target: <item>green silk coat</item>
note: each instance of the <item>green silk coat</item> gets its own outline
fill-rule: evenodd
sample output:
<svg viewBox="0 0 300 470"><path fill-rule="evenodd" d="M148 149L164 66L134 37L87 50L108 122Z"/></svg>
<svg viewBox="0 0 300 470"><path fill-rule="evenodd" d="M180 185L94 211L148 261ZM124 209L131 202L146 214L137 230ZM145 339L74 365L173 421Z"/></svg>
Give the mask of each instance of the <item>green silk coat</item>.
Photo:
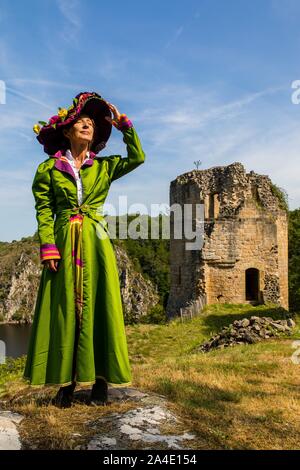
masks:
<svg viewBox="0 0 300 470"><path fill-rule="evenodd" d="M112 182L135 169L145 161L145 155L135 128L130 127L122 131L123 140L127 148L127 158L120 155L102 156L93 155L81 167L80 172L83 188L83 202L78 208L77 187L71 165L63 158L51 156L38 166L32 185L32 189L36 203L36 214L41 250L41 262L48 258L59 259L58 272L53 272L44 266L41 275L35 308L26 362L23 378L32 385L67 385L72 383L72 363L76 355L76 384L94 384L96 377L102 377L112 386L131 386L132 378L128 354L117 264L112 240L109 235L107 223L101 211ZM83 296L81 322L77 348L74 349L76 322L75 310L74 271L70 219L77 214L81 214L82 292Z"/></svg>

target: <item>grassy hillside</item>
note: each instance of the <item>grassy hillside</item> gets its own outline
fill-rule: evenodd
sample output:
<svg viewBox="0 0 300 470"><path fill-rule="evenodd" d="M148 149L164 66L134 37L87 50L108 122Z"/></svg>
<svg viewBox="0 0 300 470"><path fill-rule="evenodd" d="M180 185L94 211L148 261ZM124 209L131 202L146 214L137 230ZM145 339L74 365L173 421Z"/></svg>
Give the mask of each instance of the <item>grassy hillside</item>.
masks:
<svg viewBox="0 0 300 470"><path fill-rule="evenodd" d="M193 348L236 319L253 316L271 316L275 319L285 318L286 313L282 308L225 304L206 307L202 315L181 323L178 318L167 324L141 324L126 326L130 358L134 381L133 385L141 390L156 392L167 397L170 408L184 419L187 427L198 435L198 449L300 449L300 443L300 365L293 363L291 357L295 350L292 346L293 341L300 339L300 315L295 315L297 326L292 336L273 339L252 345L242 345L206 353L192 353ZM47 404L55 389L48 387L43 389L24 386L20 378L24 358L0 366L1 400L6 400L5 406L26 415L21 427L22 436L30 443L42 448L73 448L87 438L84 422L114 411L121 412L134 406L126 402L109 407L93 409L83 405L75 405L72 409L61 410ZM81 438L71 438L71 433L81 433Z"/></svg>

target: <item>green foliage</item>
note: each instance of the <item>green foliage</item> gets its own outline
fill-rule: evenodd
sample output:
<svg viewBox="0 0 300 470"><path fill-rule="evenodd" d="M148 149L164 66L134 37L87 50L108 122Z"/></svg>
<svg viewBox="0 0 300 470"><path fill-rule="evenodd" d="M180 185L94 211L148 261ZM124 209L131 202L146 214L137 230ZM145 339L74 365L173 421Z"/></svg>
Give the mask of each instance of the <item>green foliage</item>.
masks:
<svg viewBox="0 0 300 470"><path fill-rule="evenodd" d="M36 231L32 237L32 241L35 242L39 243L39 238L38 231Z"/></svg>
<svg viewBox="0 0 300 470"><path fill-rule="evenodd" d="M5 386L9 381L14 380L20 377L22 375L25 365L26 357L25 355L15 359L10 357L6 357L6 361L4 364L0 364L0 396L2 391Z"/></svg>
<svg viewBox="0 0 300 470"><path fill-rule="evenodd" d="M169 239L151 239L151 216L143 216L145 221L148 221L147 225L148 229L148 239L132 239L129 237L123 240L114 240L115 244L121 241L133 264L135 270L153 282L157 286L161 304L165 308L166 306L170 287L169 264ZM162 234L162 213L158 217L159 234ZM136 214L130 214L128 217L128 224L136 218ZM119 221L120 217L117 217L116 221L117 235L119 232Z"/></svg>
<svg viewBox="0 0 300 470"><path fill-rule="evenodd" d="M21 308L16 311L12 316L12 320L15 321L22 321L24 317L25 315L26 317L26 310L21 307Z"/></svg>
<svg viewBox="0 0 300 470"><path fill-rule="evenodd" d="M279 187L273 183L271 183L271 190L273 194L273 195L277 197L279 201L279 207L287 212L288 212L289 208L288 203L288 197L287 193L284 189Z"/></svg>
<svg viewBox="0 0 300 470"><path fill-rule="evenodd" d="M163 305L159 304L156 304L156 305L149 309L148 313L140 319L140 323L151 324L166 324L167 322L166 314Z"/></svg>
<svg viewBox="0 0 300 470"><path fill-rule="evenodd" d="M289 212L289 241L288 245L289 271L289 306L292 311L300 310L300 208Z"/></svg>

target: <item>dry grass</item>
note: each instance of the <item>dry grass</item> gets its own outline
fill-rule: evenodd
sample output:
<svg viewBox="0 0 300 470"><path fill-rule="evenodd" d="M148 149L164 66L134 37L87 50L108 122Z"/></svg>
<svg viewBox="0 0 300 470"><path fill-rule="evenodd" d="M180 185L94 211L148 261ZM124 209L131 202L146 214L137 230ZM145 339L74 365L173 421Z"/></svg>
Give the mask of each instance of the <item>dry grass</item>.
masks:
<svg viewBox="0 0 300 470"><path fill-rule="evenodd" d="M166 326L143 325L143 327L130 328L129 339L134 365L135 384L139 389L150 390L163 394L168 398L177 414L189 422L192 431L198 433L199 441L206 440L209 449L300 449L300 365L292 363L292 341L300 338L299 326L291 337L285 337L262 342L254 345L243 345L207 353L191 353L193 347L212 335L222 327L237 319L253 315L277 318L285 318L286 312L282 309L259 307L220 305L206 308L203 316L189 320L182 324L177 320ZM135 359L135 351L142 355L142 359Z"/></svg>
<svg viewBox="0 0 300 470"><path fill-rule="evenodd" d="M24 386L21 381L15 381L12 388L2 395L1 407L21 414L25 417L19 426L19 430L24 449L72 449L85 443L95 435L95 429L90 426L91 423L112 413L123 413L131 409L137 408L135 404L131 402L113 403L104 407L91 407L83 403L78 402L70 408L64 409L57 408L50 403L52 397L56 394L57 388L51 387L34 387ZM105 431L102 424L102 430Z"/></svg>
<svg viewBox="0 0 300 470"><path fill-rule="evenodd" d="M270 360L270 355L258 346L250 346L257 349L255 357L256 366L249 364L252 358L246 358L245 362L235 363L235 367L230 371L231 360L235 360L228 350L221 359L220 352L209 354L202 358L194 356L184 361L167 360L155 375L143 379L142 366L137 374L140 378L139 383L140 388L156 390L164 394L176 405L174 408L178 414L190 421L191 430L198 432L201 439L206 439L208 448L263 449L294 449L300 447L300 402L299 371L296 365L286 362L279 354ZM289 351L289 343L281 343L281 348ZM276 360L276 366L271 366Z"/></svg>

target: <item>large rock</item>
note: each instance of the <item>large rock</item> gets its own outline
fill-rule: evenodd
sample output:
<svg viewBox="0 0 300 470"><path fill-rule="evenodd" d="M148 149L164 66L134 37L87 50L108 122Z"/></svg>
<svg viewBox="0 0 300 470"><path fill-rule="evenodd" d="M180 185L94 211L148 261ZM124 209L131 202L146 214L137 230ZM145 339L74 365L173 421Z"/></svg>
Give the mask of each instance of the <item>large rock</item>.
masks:
<svg viewBox="0 0 300 470"><path fill-rule="evenodd" d="M163 396L159 395L141 393L137 390L131 388L123 389L118 389L119 395L118 400L138 400L139 404L136 408L123 413L114 413L85 424L96 431L94 437L85 445L79 447L78 449L97 450L109 450L148 449L189 449L191 444L196 445L198 441L196 436L183 427L181 420L175 414L168 410L166 400ZM109 392L109 398L113 401L115 398L115 390ZM168 425L171 431L165 432Z"/></svg>
<svg viewBox="0 0 300 470"><path fill-rule="evenodd" d="M21 450L21 443L16 425L22 421L23 417L19 414L7 411L0 410L0 450Z"/></svg>

